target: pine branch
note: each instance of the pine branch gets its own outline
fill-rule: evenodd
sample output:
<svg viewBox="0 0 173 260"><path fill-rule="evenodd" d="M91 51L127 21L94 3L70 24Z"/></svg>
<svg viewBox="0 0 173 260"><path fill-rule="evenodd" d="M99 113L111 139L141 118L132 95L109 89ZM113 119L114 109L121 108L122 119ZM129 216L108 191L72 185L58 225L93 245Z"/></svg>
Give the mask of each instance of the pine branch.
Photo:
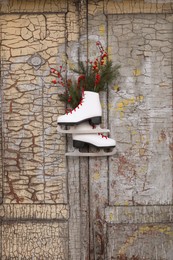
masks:
<svg viewBox="0 0 173 260"><path fill-rule="evenodd" d="M62 86L65 89L63 93L59 95L60 100L65 103L72 108L75 108L79 104L82 97L83 91L89 91L98 92L107 90L108 86L115 80L116 80L119 75L119 71L120 65L113 65L112 61L108 59L108 55L104 50L100 42L95 43L98 47L100 52L100 56L96 58L93 62L89 61L85 62L79 61L78 68L71 69L73 72L79 75L77 80L72 83L72 79L65 79L67 78L62 76L63 70L61 65L59 70L51 69L51 73L59 79L57 80L52 80L52 83Z"/></svg>

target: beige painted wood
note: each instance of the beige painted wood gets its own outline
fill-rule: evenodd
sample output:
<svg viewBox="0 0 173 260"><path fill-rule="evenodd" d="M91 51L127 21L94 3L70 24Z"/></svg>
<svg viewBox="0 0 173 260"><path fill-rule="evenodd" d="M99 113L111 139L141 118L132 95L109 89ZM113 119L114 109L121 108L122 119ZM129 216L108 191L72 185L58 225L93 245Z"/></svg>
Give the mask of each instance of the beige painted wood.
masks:
<svg viewBox="0 0 173 260"><path fill-rule="evenodd" d="M57 60L62 61L65 55L66 35L66 24L64 10L59 14L46 15L42 14L33 14L39 10L32 1L32 9L26 5L21 4L19 9L15 2L11 2L4 12L13 12L13 14L3 14L0 19L1 21L1 86L2 110L2 168L1 166L3 181L3 203L0 207L2 222L2 227L1 238L2 246L1 259L68 259L68 228L69 208L67 205L67 171L65 155L65 138L57 133L57 116L63 112L63 106L58 99L58 89L50 84L52 79L49 71L52 66L56 66ZM31 14L17 14L17 12L23 12L27 9Z"/></svg>
<svg viewBox="0 0 173 260"><path fill-rule="evenodd" d="M58 15L47 15L46 17L42 15L4 15L1 17L2 31L2 45L1 49L2 57L2 77L3 119L2 123L3 135L3 153L4 183L4 197L3 199L5 203L63 203L67 201L66 196L66 169L64 151L64 138L57 134L57 115L61 112L62 106L58 101L57 88L51 85L50 68L56 64L57 60L57 51L60 59L63 54L65 41L65 18L63 14Z"/></svg>
<svg viewBox="0 0 173 260"><path fill-rule="evenodd" d="M0 12L3 13L22 13L24 12L29 13L48 12L60 12L62 13L67 12L67 1L61 0L56 1L56 0L45 1L39 0L30 1L14 0L10 0L6 1L6 0L0 2Z"/></svg>

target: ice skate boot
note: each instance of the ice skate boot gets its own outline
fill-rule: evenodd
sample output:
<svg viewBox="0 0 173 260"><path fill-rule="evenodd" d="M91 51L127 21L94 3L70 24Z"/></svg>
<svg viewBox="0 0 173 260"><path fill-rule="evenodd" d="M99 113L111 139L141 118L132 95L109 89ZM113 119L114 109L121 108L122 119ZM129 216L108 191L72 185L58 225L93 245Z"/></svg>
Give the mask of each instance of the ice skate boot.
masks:
<svg viewBox="0 0 173 260"><path fill-rule="evenodd" d="M106 152L103 150L113 148L117 145L116 144L115 140L108 137L100 133L96 134L73 134L73 145L76 149L72 152L66 153L66 156L108 156L112 155L116 153L115 148L113 151L109 152ZM100 149L100 151L98 152L80 152L79 149L84 147L86 144L89 145L91 145Z"/></svg>
<svg viewBox="0 0 173 260"><path fill-rule="evenodd" d="M99 125L101 122L102 111L99 96L99 94L95 92L88 91L84 91L84 93L81 101L77 107L66 114L58 117L58 125L61 126L63 125L68 126L74 126L81 123L87 121L89 121L91 125ZM72 128L73 130L71 131L64 130L59 127L58 126L58 130L59 132L68 133L74 133L74 127Z"/></svg>

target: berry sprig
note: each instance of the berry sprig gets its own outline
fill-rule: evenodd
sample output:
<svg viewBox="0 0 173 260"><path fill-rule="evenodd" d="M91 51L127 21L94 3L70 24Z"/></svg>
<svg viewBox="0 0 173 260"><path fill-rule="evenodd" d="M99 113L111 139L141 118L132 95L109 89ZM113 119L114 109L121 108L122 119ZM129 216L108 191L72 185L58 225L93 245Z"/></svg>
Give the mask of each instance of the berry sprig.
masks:
<svg viewBox="0 0 173 260"><path fill-rule="evenodd" d="M63 68L64 67L60 66L60 70L57 70L53 68L50 69L50 73L54 75L54 76L58 78L58 80L54 79L52 81L53 84L58 84L64 87L66 82L65 81L64 77L62 75L62 70ZM66 71L64 70L63 70L64 73Z"/></svg>
<svg viewBox="0 0 173 260"><path fill-rule="evenodd" d="M58 85L64 89L63 93L59 94L60 100L62 101L72 108L76 107L81 103L82 97L84 91L88 91L99 92L107 89L108 84L109 84L115 79L116 79L119 74L119 66L117 65L113 66L112 61L108 59L108 54L104 49L100 41L96 41L96 45L99 51L99 55L92 61L88 60L84 62L79 61L78 69L71 70L79 75L76 80L72 80L71 78L67 78L67 75L63 76L65 71L61 65L58 69L51 68L50 73L57 79L53 79L52 82L54 85Z"/></svg>
<svg viewBox="0 0 173 260"><path fill-rule="evenodd" d="M74 108L79 104L82 99L82 94L83 90L81 88L81 83L85 76L84 75L80 75L78 78L78 82L74 81L74 83L71 78L67 78L66 75L64 75L66 71L61 65L58 69L52 68L50 70L50 74L55 77L52 81L53 84L57 86L63 87L64 90L63 93L59 94L60 100L67 104L67 106L68 106L66 110L68 113L72 111L69 107Z"/></svg>

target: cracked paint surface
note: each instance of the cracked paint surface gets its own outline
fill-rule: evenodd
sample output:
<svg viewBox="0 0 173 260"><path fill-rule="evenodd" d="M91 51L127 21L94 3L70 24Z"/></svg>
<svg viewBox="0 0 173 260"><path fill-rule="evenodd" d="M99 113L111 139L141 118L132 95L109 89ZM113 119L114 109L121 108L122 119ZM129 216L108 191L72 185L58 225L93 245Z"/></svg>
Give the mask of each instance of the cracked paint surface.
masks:
<svg viewBox="0 0 173 260"><path fill-rule="evenodd" d="M65 24L64 15L36 15L23 15L1 16L2 30L2 59L3 87L2 91L3 101L3 123L4 175L5 184L4 189L4 202L9 203L38 203L42 202L53 203L62 203L66 201L66 169L64 153L65 149L64 144L64 138L56 133L57 115L63 111L63 106L58 100L58 96L57 89L51 85L51 79L49 75L49 68L55 64L58 57L60 60L65 47ZM29 58L36 53L38 54L28 63ZM38 63L41 67L38 70L36 67ZM58 23L58 28L55 29Z"/></svg>
<svg viewBox="0 0 173 260"><path fill-rule="evenodd" d="M53 222L47 223L35 223L34 221L25 223L23 222L18 222L14 224L13 222L7 222L3 224L2 229L3 234L2 239L2 250L3 254L2 255L2 259L55 259L59 260L68 259L68 243L67 224Z"/></svg>
<svg viewBox="0 0 173 260"><path fill-rule="evenodd" d="M173 4L168 0L162 4L162 0L88 1L88 7L85 1L27 1L5 0L0 2L2 43L1 47L2 69L2 138L3 148L0 160L3 182L3 203L0 208L2 243L2 259L67 259L71 260L96 259L102 260L117 259L118 254L131 258L133 254L146 259L172 259L172 208L165 204L172 204L172 175L171 171L173 144L171 139L172 129L172 75L171 71L172 61L172 14ZM73 147L68 137L67 148L64 136L57 133L56 126L57 115L64 113L64 107L58 99L58 89L50 84L49 68L65 62L71 69L78 61L78 54L81 60L86 60L87 56L92 59L98 53L94 45L98 39L106 46L112 62L121 64L121 78L110 86L107 94L100 94L103 111L103 125L108 127L113 138L117 141L118 155L109 158L79 159L69 158L67 166L64 156L65 150ZM135 206L138 205L151 204L146 206ZM66 175L68 171L68 183ZM155 208L152 204L158 204Z"/></svg>
<svg viewBox="0 0 173 260"><path fill-rule="evenodd" d="M108 259L117 259L117 255L125 255L129 257L137 256L141 259L167 259L171 260L173 253L172 249L173 247L173 242L172 238L173 234L173 229L172 225L131 225L130 226L126 225L120 226L108 226L109 234L109 240L108 244L109 250L108 255ZM117 236L119 239L117 240Z"/></svg>
<svg viewBox="0 0 173 260"><path fill-rule="evenodd" d="M117 82L108 87L108 96L100 94L103 113L103 125L110 129L110 134L117 142L118 155L98 162L98 159L89 159L90 195L91 219L97 223L102 223L101 230L99 224L94 226L95 237L93 249L98 259L116 259L120 254L128 257L123 259L132 259L133 255L141 259L172 259L172 223L172 213L169 215L165 206L172 203L172 149L172 94L172 15L152 14L116 15L116 13L128 11L119 7L134 3L127 1L104 1L109 9L104 8L109 16L105 17L99 11L95 17L96 11L89 10L89 53L93 56L95 51L93 41L100 40L108 49L109 56L115 64L121 64L120 77ZM134 205L145 205L164 204L163 208L159 208L153 213L153 206L149 208L141 207L141 213L133 212ZM163 228L157 225L153 228L142 223L151 223L157 221L164 222ZM108 219L107 229L104 224L105 212ZM133 225L133 218L137 220L142 226ZM98 2L96 7L100 10L102 2ZM169 234L160 232L162 230L170 230ZM141 4L140 10L147 11ZM105 206L109 205L108 210L104 211ZM140 8L137 1L134 6ZM150 0L148 6L153 7ZM105 27L107 31L101 30ZM103 244L107 245L106 250ZM132 223L132 227L127 224Z"/></svg>
<svg viewBox="0 0 173 260"><path fill-rule="evenodd" d="M132 204L171 203L172 199L172 162L170 146L172 142L172 78L171 63L172 43L172 22L170 22L171 14L165 17L161 15L125 15L123 16L110 16L108 21L109 25L109 39L111 47L111 54L114 62L121 64L120 72L121 76L118 84L120 88L118 92L112 89L109 94L109 114L111 121L111 132L117 142L120 155L115 159L110 157L110 203L114 205L123 204L134 205Z"/></svg>

